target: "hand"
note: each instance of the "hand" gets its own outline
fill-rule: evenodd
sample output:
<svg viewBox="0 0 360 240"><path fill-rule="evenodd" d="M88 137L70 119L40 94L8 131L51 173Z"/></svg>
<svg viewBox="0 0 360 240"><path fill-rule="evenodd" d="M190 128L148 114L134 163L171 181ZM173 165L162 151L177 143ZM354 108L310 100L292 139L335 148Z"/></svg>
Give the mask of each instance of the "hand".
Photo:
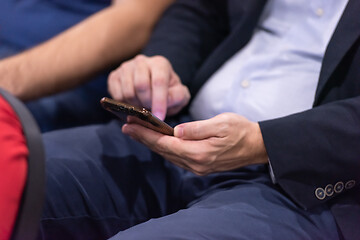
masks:
<svg viewBox="0 0 360 240"><path fill-rule="evenodd" d="M115 70L109 75L108 82L108 89L112 97L117 100L127 102L134 105L151 109L154 114L159 118L163 120L167 114L169 115L173 115L179 112L190 100L190 94L188 88L182 84L178 76L173 70L171 65L167 59L161 56L147 57L143 55L139 55L133 59L123 63L119 68Z"/></svg>
<svg viewBox="0 0 360 240"><path fill-rule="evenodd" d="M226 171L253 164L267 163L268 158L259 125L233 113L224 113L208 120L198 121L181 124L175 127L174 137L163 135L133 123L125 124L122 130L126 134L148 146L152 150L158 153L176 165L182 167L199 175L204 175L216 172Z"/></svg>

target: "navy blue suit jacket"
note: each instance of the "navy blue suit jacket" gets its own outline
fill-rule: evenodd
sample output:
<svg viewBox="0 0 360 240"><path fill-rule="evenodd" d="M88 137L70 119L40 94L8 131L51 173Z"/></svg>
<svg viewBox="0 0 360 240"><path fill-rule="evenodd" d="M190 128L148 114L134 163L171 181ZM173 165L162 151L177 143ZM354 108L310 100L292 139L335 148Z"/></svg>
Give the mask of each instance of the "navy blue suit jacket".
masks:
<svg viewBox="0 0 360 240"><path fill-rule="evenodd" d="M303 208L307 209L320 204L329 204L340 230L346 239L360 239L360 82L360 19L359 14L360 0L350 0L326 50L318 83L314 107L310 110L278 119L260 122L264 141L275 175L277 182L292 199ZM153 36L143 52L148 55L162 55L168 58L184 83L189 87L193 97L208 78L228 59L249 41L267 0L179 0L167 11L155 30ZM325 189L328 193L319 191Z"/></svg>

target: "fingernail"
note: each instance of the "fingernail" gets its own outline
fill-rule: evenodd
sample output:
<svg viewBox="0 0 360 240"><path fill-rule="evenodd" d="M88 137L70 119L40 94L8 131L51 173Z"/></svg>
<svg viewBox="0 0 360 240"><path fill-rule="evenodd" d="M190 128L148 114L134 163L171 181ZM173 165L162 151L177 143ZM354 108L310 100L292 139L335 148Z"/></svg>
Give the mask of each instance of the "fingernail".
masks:
<svg viewBox="0 0 360 240"><path fill-rule="evenodd" d="M165 118L165 114L164 113L159 111L155 111L153 114L158 118L161 120L164 120Z"/></svg>
<svg viewBox="0 0 360 240"><path fill-rule="evenodd" d="M122 131L125 135L129 135L131 132L131 127L129 127L129 124L124 124L122 127Z"/></svg>
<svg viewBox="0 0 360 240"><path fill-rule="evenodd" d="M180 138L184 137L183 136L183 127L181 126L176 126L174 129L174 136Z"/></svg>

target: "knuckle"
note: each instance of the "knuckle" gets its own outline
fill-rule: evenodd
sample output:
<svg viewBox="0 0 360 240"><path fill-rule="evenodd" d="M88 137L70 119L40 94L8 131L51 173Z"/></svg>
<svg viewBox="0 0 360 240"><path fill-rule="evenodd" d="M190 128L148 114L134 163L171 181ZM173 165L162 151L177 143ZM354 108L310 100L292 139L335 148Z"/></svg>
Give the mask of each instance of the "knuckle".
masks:
<svg viewBox="0 0 360 240"><path fill-rule="evenodd" d="M114 80L115 77L116 79L116 75L117 75L115 70L113 71L111 71L108 77L109 82L110 80Z"/></svg>
<svg viewBox="0 0 360 240"><path fill-rule="evenodd" d="M212 155L208 155L206 159L208 165L209 164L210 164L216 161L217 157L216 154L210 154Z"/></svg>
<svg viewBox="0 0 360 240"><path fill-rule="evenodd" d="M108 77L108 83L111 84L116 83L114 82L118 81L119 77L118 72L115 70L111 72Z"/></svg>
<svg viewBox="0 0 360 240"><path fill-rule="evenodd" d="M154 144L154 148L155 152L159 153L161 155L165 155L171 152L171 151L167 145L158 144Z"/></svg>
<svg viewBox="0 0 360 240"><path fill-rule="evenodd" d="M220 133L224 134L228 135L227 134L230 130L231 129L228 123L222 123L224 124L220 124L218 127Z"/></svg>
<svg viewBox="0 0 360 240"><path fill-rule="evenodd" d="M172 69L171 63L170 63L168 59L162 56L153 56L151 59L151 64L155 65L160 66L165 69L170 69L168 70Z"/></svg>
<svg viewBox="0 0 360 240"><path fill-rule="evenodd" d="M192 169L195 174L201 176L203 176L207 174L208 170L206 167L199 165L195 165L197 166L193 166Z"/></svg>
<svg viewBox="0 0 360 240"><path fill-rule="evenodd" d="M142 65L147 64L147 63L149 59L150 58L142 54L140 54L136 56L133 60L133 61L135 64L136 65Z"/></svg>
<svg viewBox="0 0 360 240"><path fill-rule="evenodd" d="M134 59L136 61L143 61L148 58L146 56L142 54L138 54Z"/></svg>
<svg viewBox="0 0 360 240"><path fill-rule="evenodd" d="M194 154L192 158L193 158L194 162L195 162L202 165L207 164L209 157L206 153L196 153L198 154Z"/></svg>
<svg viewBox="0 0 360 240"><path fill-rule="evenodd" d="M122 62L120 66L114 71L116 71L120 74L123 74L130 71L134 71L132 70L134 67L134 60L130 60Z"/></svg>
<svg viewBox="0 0 360 240"><path fill-rule="evenodd" d="M220 118L221 122L225 123L229 123L229 122L231 119L231 115L228 113L222 113L224 114L220 114L218 117Z"/></svg>
<svg viewBox="0 0 360 240"><path fill-rule="evenodd" d="M154 55L156 56L151 57L152 60L156 62L170 63L169 62L164 56L158 55Z"/></svg>
<svg viewBox="0 0 360 240"><path fill-rule="evenodd" d="M219 120L218 124L217 124L220 131L221 132L225 133L229 133L229 132L234 130L233 127L232 121L232 117L230 115L226 114L223 114L219 115Z"/></svg>
<svg viewBox="0 0 360 240"><path fill-rule="evenodd" d="M155 144L158 148L157 150L163 154L170 154L181 155L181 150L176 148L173 148L173 146L175 146L179 144L177 139L175 138L168 138L167 140L166 138L166 143L161 141L157 142L157 144Z"/></svg>
<svg viewBox="0 0 360 240"><path fill-rule="evenodd" d="M127 61L123 61L125 62L121 63L118 69L118 71L124 70L124 69L128 68L131 64L131 60Z"/></svg>
<svg viewBox="0 0 360 240"><path fill-rule="evenodd" d="M190 136L199 136L201 132L199 123L198 122L194 122L192 127L190 128L191 130L190 134L192 135Z"/></svg>

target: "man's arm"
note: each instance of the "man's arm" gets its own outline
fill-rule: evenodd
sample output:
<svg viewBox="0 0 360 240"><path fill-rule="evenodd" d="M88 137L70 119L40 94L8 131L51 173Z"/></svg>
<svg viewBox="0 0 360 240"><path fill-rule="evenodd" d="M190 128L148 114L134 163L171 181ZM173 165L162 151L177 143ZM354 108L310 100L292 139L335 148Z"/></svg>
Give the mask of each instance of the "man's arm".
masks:
<svg viewBox="0 0 360 240"><path fill-rule="evenodd" d="M326 202L331 199L338 196L359 185L360 179L359 171L360 167L360 163L359 159L360 153L360 97L356 97L319 106L307 111L281 118L265 121L259 123L266 148L277 182L292 198L295 201L304 208L308 208Z"/></svg>
<svg viewBox="0 0 360 240"><path fill-rule="evenodd" d="M4 88L23 100L29 100L69 89L84 83L87 79L98 72L107 68L121 60L129 57L138 52L147 40L154 25L163 12L174 0L118 0L113 2L113 5L95 14L82 22L44 43L27 51L0 61L0 87Z"/></svg>

